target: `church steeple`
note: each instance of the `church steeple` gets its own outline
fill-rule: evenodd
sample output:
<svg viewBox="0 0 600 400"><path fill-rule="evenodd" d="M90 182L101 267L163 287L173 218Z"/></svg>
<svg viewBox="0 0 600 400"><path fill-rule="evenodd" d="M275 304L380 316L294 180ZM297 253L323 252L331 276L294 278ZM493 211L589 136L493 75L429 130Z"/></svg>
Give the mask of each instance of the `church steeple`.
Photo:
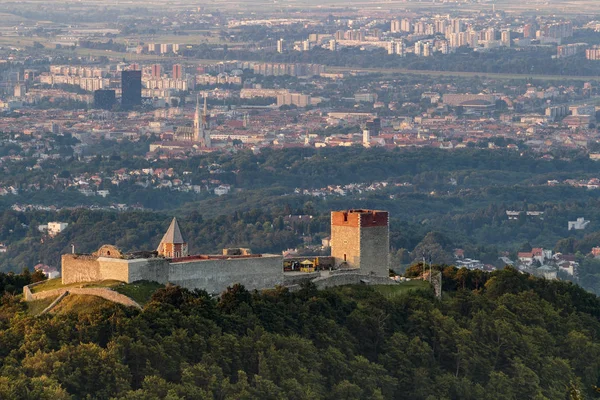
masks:
<svg viewBox="0 0 600 400"><path fill-rule="evenodd" d="M186 257L188 254L187 244L183 238L176 218L173 219L167 231L163 237L157 249L159 255L168 258Z"/></svg>
<svg viewBox="0 0 600 400"><path fill-rule="evenodd" d="M194 121L194 142L199 143L202 147L211 148L211 143L209 125L209 117L207 109L207 97L205 94L204 99L204 107L201 115L200 108L199 97L197 97L196 109Z"/></svg>
<svg viewBox="0 0 600 400"><path fill-rule="evenodd" d="M201 122L200 109L199 96L197 96L196 108L195 112L194 121L194 141L196 142L200 142L201 140Z"/></svg>

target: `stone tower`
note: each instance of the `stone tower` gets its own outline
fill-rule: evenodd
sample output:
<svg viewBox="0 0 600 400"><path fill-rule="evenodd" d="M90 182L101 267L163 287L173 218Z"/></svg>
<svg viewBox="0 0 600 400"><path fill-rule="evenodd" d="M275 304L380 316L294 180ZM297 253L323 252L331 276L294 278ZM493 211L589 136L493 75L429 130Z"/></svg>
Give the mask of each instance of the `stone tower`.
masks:
<svg viewBox="0 0 600 400"><path fill-rule="evenodd" d="M186 257L188 253L187 243L183 239L178 223L174 217L167 231L163 237L157 249L159 255L168 258Z"/></svg>
<svg viewBox="0 0 600 400"><path fill-rule="evenodd" d="M367 274L373 274L383 277L389 277L389 220L387 211L365 210L348 210L346 211L332 211L331 216L331 255L335 261L335 265L341 268L354 269L360 269L360 273Z"/></svg>
<svg viewBox="0 0 600 400"><path fill-rule="evenodd" d="M209 117L207 111L207 98L205 95L204 100L204 109L201 115L200 108L199 98L197 96L197 101L195 114L194 121L194 138L195 142L200 143L202 147L210 148L211 146L210 132L209 121Z"/></svg>

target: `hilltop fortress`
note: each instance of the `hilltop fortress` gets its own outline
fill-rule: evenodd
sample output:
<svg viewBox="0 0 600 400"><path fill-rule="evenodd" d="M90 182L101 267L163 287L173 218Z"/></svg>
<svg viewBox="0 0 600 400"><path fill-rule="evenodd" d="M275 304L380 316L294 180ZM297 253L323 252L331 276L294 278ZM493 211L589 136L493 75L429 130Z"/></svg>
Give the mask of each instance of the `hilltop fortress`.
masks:
<svg viewBox="0 0 600 400"><path fill-rule="evenodd" d="M143 280L174 284L190 289L202 289L216 295L235 283L240 283L250 290L272 288L278 285L294 285L304 280L311 280L323 287L362 282L393 283L388 277L389 251L389 228L388 213L384 211L362 210L332 211L331 220L331 262L327 270L319 271L283 273L283 256L272 254L251 254L250 250L242 248L226 249L219 255L189 255L187 246L175 217L155 251L124 253L113 245L104 245L92 254L63 254L62 259L62 284L108 280L116 280L128 283Z"/></svg>

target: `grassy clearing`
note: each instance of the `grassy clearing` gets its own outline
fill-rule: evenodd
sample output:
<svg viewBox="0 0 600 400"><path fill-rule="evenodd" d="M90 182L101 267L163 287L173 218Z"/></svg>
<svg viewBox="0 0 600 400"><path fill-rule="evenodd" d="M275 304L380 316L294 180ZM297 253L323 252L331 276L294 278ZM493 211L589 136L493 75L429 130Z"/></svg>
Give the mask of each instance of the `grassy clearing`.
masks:
<svg viewBox="0 0 600 400"><path fill-rule="evenodd" d="M62 284L61 278L57 278L55 279L48 280L43 283L39 285L33 286L31 289L32 293L37 293L57 289L73 287L83 287L90 288L107 287L111 288L122 284L122 282L114 280L108 280L96 282L82 282L67 284Z"/></svg>
<svg viewBox="0 0 600 400"><path fill-rule="evenodd" d="M406 282L402 282L397 285L381 285L373 286L374 289L389 299L399 296L410 291L422 289L428 289L430 286L428 282L420 280L414 280Z"/></svg>
<svg viewBox="0 0 600 400"><path fill-rule="evenodd" d="M142 281L128 284L115 280L108 280L93 282L81 282L63 285L60 277L56 279L48 280L41 284L31 288L33 293L38 293L51 290L67 288L109 288L115 291L131 298L141 305L143 305L149 301L153 293L158 289L165 286L156 282ZM46 306L50 303L53 299L50 299ZM38 308L37 303L34 307ZM70 298L72 295L66 296ZM36 300L34 303L40 302ZM39 311L43 310L42 307Z"/></svg>
<svg viewBox="0 0 600 400"><path fill-rule="evenodd" d="M117 306L113 303L100 297L89 295L73 295L71 294L67 296L48 313L53 314L57 314L74 313L91 312L98 309L108 307L112 307Z"/></svg>
<svg viewBox="0 0 600 400"><path fill-rule="evenodd" d="M28 313L33 316L38 315L55 300L55 297L52 297L44 299L28 302L26 303L28 308Z"/></svg>
<svg viewBox="0 0 600 400"><path fill-rule="evenodd" d="M131 298L139 304L143 306L145 304L149 301L153 293L158 289L164 287L164 285L155 282L143 281L140 281L129 284L122 285L114 288L115 291Z"/></svg>

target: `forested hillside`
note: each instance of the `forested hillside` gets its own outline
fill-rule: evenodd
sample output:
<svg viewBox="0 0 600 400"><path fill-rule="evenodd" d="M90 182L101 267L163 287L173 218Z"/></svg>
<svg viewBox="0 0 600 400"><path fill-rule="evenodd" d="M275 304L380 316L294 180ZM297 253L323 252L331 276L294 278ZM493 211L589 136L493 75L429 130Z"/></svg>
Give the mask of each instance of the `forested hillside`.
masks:
<svg viewBox="0 0 600 400"><path fill-rule="evenodd" d="M258 155L246 150L231 154L214 153L181 160L157 160L155 166L144 158L132 156L128 149L134 145L124 143L120 152L88 159L54 159L44 162L44 169L36 174L19 161L5 170L5 179L20 190L17 195L0 196L0 241L8 250L0 255L0 271L20 271L42 262L58 269L61 255L74 249L81 253L94 251L103 244L115 244L124 251L155 249L173 216L178 218L192 253L220 253L223 247L250 247L255 252L279 253L289 248L298 248L303 255L319 253L322 238L329 236L329 213L333 210L353 208L381 209L389 212L392 268L400 271L410 263L421 259L424 250L438 263L452 265L454 249L463 249L466 257L499 267L505 266L498 256L505 256L514 261L519 250L539 246L575 256L580 266L577 282L587 289L600 293L600 275L594 261L586 258L593 247L600 246L600 190L590 190L600 175L600 164L581 151L558 149L544 156L519 143L520 151L472 147L450 151L437 149L324 148L264 149ZM139 186L137 174L150 167L165 171L173 168L173 174L194 185L202 185L212 180L231 185L231 193L218 197L202 186L201 193ZM80 176L84 179L97 173L105 177L98 189L110 190L110 197L93 196L87 197L65 182ZM39 232L38 227L52 221L66 222L70 226L54 238ZM145 210L120 212L94 208L116 202L144 205ZM536 217L508 218L506 211L534 211L544 213ZM15 204L56 204L58 211L42 211L38 208L14 207ZM584 230L567 230L568 222L579 218L591 221ZM31 179L50 190L31 191L26 184ZM313 216L302 223L298 223L298 215ZM503 139L494 139L501 148L507 146ZM162 179L148 176L155 183Z"/></svg>
<svg viewBox="0 0 600 400"><path fill-rule="evenodd" d="M440 302L427 290L384 296L374 287L343 287L321 291L307 285L294 294L282 288L255 294L237 286L225 292L219 301L200 291L192 292L175 287L159 289L141 312L110 305L95 305L84 312L30 317L24 304L8 293L1 298L0 319L0 399L261 399L567 399L594 398L600 374L600 303L596 297L571 284L537 279L508 268L491 274L450 267L443 270L445 294ZM418 273L418 265L409 272Z"/></svg>

